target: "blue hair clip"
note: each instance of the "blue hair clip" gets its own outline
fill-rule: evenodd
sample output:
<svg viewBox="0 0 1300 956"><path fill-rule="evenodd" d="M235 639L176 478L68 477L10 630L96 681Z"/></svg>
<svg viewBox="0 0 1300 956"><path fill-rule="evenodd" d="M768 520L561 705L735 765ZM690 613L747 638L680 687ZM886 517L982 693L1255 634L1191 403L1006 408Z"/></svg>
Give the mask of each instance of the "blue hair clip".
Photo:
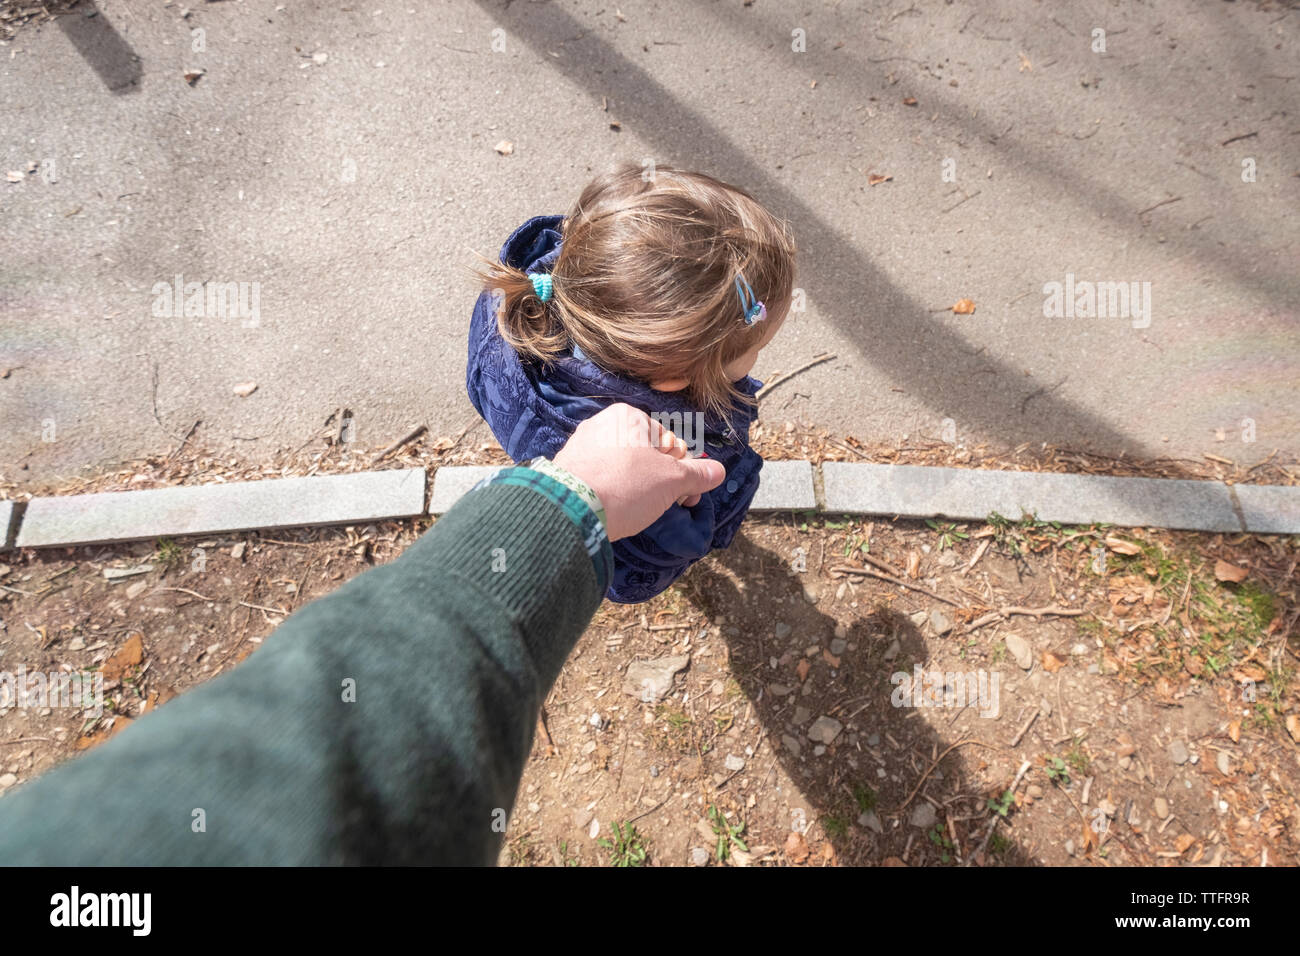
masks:
<svg viewBox="0 0 1300 956"><path fill-rule="evenodd" d="M551 275L546 273L533 273L530 277L535 293L540 300L544 303L548 302L552 296L553 288L553 279Z"/></svg>
<svg viewBox="0 0 1300 956"><path fill-rule="evenodd" d="M763 302L754 300L754 296L751 288L741 273L736 280L735 285L741 305L745 324L749 326L762 321L768 316Z"/></svg>

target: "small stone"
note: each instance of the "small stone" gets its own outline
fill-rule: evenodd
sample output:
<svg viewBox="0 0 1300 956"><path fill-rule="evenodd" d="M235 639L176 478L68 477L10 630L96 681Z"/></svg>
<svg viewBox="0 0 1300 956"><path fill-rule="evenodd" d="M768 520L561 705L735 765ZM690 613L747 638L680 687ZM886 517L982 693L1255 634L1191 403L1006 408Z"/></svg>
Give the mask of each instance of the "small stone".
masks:
<svg viewBox="0 0 1300 956"><path fill-rule="evenodd" d="M837 623L834 629L834 636L839 639L843 639L847 638L848 632L848 627L841 623Z"/></svg>
<svg viewBox="0 0 1300 956"><path fill-rule="evenodd" d="M820 645L809 645L805 650L805 656L812 658L816 657L821 651Z"/></svg>
<svg viewBox="0 0 1300 956"><path fill-rule="evenodd" d="M1027 792L1029 796L1036 800L1042 798L1044 794L1042 787L1036 784L1034 784L1029 786Z"/></svg>
<svg viewBox="0 0 1300 956"><path fill-rule="evenodd" d="M1065 850L1067 854L1072 857L1075 855L1075 845L1073 840L1067 840L1065 844Z"/></svg>
<svg viewBox="0 0 1300 956"><path fill-rule="evenodd" d="M539 803L535 802L531 802L528 804L528 808L531 813L536 814L540 811L541 808Z"/></svg>
<svg viewBox="0 0 1300 956"><path fill-rule="evenodd" d="M1021 636L1012 634L1004 638L1008 650L1012 655L1018 666L1025 670L1031 669L1033 665L1033 655L1032 648L1028 641Z"/></svg>
<svg viewBox="0 0 1300 956"><path fill-rule="evenodd" d="M657 778L660 774L660 770L656 765L652 765L649 771L649 775L653 778Z"/></svg>
<svg viewBox="0 0 1300 956"><path fill-rule="evenodd" d="M875 811L862 813L857 820L858 824L879 834L883 834L883 827Z"/></svg>
<svg viewBox="0 0 1300 956"><path fill-rule="evenodd" d="M789 636L792 632L792 627L784 622L777 622L774 628L774 636L779 640Z"/></svg>
<svg viewBox="0 0 1300 956"><path fill-rule="evenodd" d="M688 666L690 659L688 654L669 656L650 661L640 660L632 662L628 667L622 687L624 693L637 698L643 702L650 703L660 700L672 690L674 675Z"/></svg>
<svg viewBox="0 0 1300 956"><path fill-rule="evenodd" d="M820 599L820 594L818 588L812 584L805 584L803 590L805 600L810 604L817 604Z"/></svg>
<svg viewBox="0 0 1300 956"><path fill-rule="evenodd" d="M843 725L837 720L828 716L823 716L818 718L808 732L809 739L826 744L831 744L843 729Z"/></svg>
<svg viewBox="0 0 1300 956"><path fill-rule="evenodd" d="M878 747L881 739L879 733L873 733L867 737L867 743L869 747Z"/></svg>
<svg viewBox="0 0 1300 956"><path fill-rule="evenodd" d="M701 847L693 847L691 850L691 862L693 866L702 867L707 865L709 861L709 855L707 850Z"/></svg>
<svg viewBox="0 0 1300 956"><path fill-rule="evenodd" d="M814 755L819 757L825 754L827 749L825 745L820 745L820 744L814 747Z"/></svg>
<svg viewBox="0 0 1300 956"><path fill-rule="evenodd" d="M745 763L744 759L737 755L730 754L725 758L724 765L728 771L738 772L744 769Z"/></svg>
<svg viewBox="0 0 1300 956"><path fill-rule="evenodd" d="M1170 761L1176 765L1181 765L1187 762L1190 758L1190 754L1186 744L1179 740L1175 740L1169 746L1167 751Z"/></svg>
<svg viewBox="0 0 1300 956"><path fill-rule="evenodd" d="M893 661L901 652L901 644L898 639L894 639L885 652L883 656L885 661Z"/></svg>
<svg viewBox="0 0 1300 956"><path fill-rule="evenodd" d="M1075 656L1086 656L1090 651L1089 647L1083 643L1075 643L1071 649L1071 654Z"/></svg>
<svg viewBox="0 0 1300 956"><path fill-rule="evenodd" d="M936 608L931 611L929 617L930 622L935 634L941 636L949 632L953 626L952 620L942 611Z"/></svg>
<svg viewBox="0 0 1300 956"><path fill-rule="evenodd" d="M793 723L797 726L806 723L812 716L810 709L803 705L797 705L793 717Z"/></svg>
<svg viewBox="0 0 1300 956"><path fill-rule="evenodd" d="M773 684L768 685L768 692L774 696L778 697L782 697L787 695L791 692L791 688L782 684L773 683Z"/></svg>
<svg viewBox="0 0 1300 956"><path fill-rule="evenodd" d="M134 599L138 597L149 587L148 583L144 581L140 581L132 584L126 590L126 595L128 599Z"/></svg>
<svg viewBox="0 0 1300 956"><path fill-rule="evenodd" d="M84 639L78 636L71 639L68 645L68 650L73 651L83 651L86 645Z"/></svg>
<svg viewBox="0 0 1300 956"><path fill-rule="evenodd" d="M927 801L921 800L912 810L909 819L911 825L923 830L927 830L934 826L937 821L936 811Z"/></svg>
<svg viewBox="0 0 1300 956"><path fill-rule="evenodd" d="M1154 801L1155 813L1158 819L1164 820L1169 816L1170 812L1168 801L1163 796L1157 796Z"/></svg>
<svg viewBox="0 0 1300 956"><path fill-rule="evenodd" d="M1217 768L1222 775L1227 776L1231 774L1231 758L1227 753L1220 751L1217 758Z"/></svg>
<svg viewBox="0 0 1300 956"><path fill-rule="evenodd" d="M232 558L236 560L242 560L246 551L247 543L242 541L233 546L230 553Z"/></svg>
<svg viewBox="0 0 1300 956"><path fill-rule="evenodd" d="M1126 771L1130 769L1132 765L1133 759L1131 756L1126 755L1121 757L1120 757L1118 762L1121 769Z"/></svg>
<svg viewBox="0 0 1300 956"><path fill-rule="evenodd" d="M593 816L588 828L588 837L593 840L597 839L600 833L601 829L599 820Z"/></svg>
<svg viewBox="0 0 1300 956"><path fill-rule="evenodd" d="M910 618L913 624L918 628L924 626L928 616L925 611L916 611L911 614Z"/></svg>
<svg viewBox="0 0 1300 956"><path fill-rule="evenodd" d="M15 773L6 773L0 776L0 791L6 790L18 782Z"/></svg>
<svg viewBox="0 0 1300 956"><path fill-rule="evenodd" d="M949 549L945 549L940 555L937 560L937 564L946 568L952 568L957 564L958 558L957 554Z"/></svg>
<svg viewBox="0 0 1300 956"><path fill-rule="evenodd" d="M1091 675L1096 675L1100 673L1100 666L1095 662L1088 665L1087 673Z"/></svg>
<svg viewBox="0 0 1300 956"><path fill-rule="evenodd" d="M847 642L839 638L835 638L830 643L830 653L834 656L840 656L845 653L847 646Z"/></svg>
<svg viewBox="0 0 1300 956"><path fill-rule="evenodd" d="M573 818L574 826L578 829L585 829L593 818L593 814L590 810L580 809L574 811Z"/></svg>
<svg viewBox="0 0 1300 956"><path fill-rule="evenodd" d="M782 734L782 742L786 749L796 756L800 755L801 745L798 739L788 734Z"/></svg>

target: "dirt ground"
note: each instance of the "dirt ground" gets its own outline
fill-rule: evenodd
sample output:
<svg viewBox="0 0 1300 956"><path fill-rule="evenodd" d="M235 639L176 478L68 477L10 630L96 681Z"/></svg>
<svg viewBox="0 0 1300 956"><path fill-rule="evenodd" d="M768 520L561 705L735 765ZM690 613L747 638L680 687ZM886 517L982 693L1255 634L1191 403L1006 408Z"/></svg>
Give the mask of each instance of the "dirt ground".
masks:
<svg viewBox="0 0 1300 956"><path fill-rule="evenodd" d="M706 558L663 595L638 607L604 604L575 649L546 703L500 860L519 865L1293 865L1300 861L1300 686L1296 538L1054 526L1036 522L949 523L787 514L750 518L731 549ZM99 720L70 709L0 706L0 790L19 785L128 726L133 718L253 654L288 613L374 564L392 560L430 524L421 520L336 529L245 534L107 547L7 552L0 567L0 669L104 673L107 702ZM244 478L373 467L375 458L328 442L304 468L253 467L202 456L160 459L74 483L74 490L138 487L235 474ZM499 452L461 436L424 440L382 462L492 460ZM818 443L800 431L775 429L792 454Z"/></svg>

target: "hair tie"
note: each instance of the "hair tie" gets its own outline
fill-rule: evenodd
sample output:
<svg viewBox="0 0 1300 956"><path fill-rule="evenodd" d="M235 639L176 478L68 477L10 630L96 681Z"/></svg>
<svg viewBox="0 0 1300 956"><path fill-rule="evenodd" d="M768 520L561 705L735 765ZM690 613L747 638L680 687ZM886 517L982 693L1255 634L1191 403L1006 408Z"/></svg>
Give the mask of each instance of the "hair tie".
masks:
<svg viewBox="0 0 1300 956"><path fill-rule="evenodd" d="M551 275L546 273L533 273L530 277L536 296L544 303L548 302L552 296L553 288L553 279Z"/></svg>
<svg viewBox="0 0 1300 956"><path fill-rule="evenodd" d="M750 327L757 322L763 321L767 316L765 305L760 301L754 301L754 295L748 283L741 273L736 280L735 285L740 301L745 324Z"/></svg>

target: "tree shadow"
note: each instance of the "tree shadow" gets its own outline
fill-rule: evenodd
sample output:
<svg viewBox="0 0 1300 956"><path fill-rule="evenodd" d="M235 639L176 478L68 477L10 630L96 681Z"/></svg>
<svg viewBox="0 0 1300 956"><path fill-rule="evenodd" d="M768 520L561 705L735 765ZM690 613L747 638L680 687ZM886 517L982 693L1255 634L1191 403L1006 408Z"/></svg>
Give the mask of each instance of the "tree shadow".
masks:
<svg viewBox="0 0 1300 956"><path fill-rule="evenodd" d="M85 0L65 14L57 16L56 21L60 29L110 92L116 95L138 92L143 73L139 56L96 6L92 0Z"/></svg>
<svg viewBox="0 0 1300 956"><path fill-rule="evenodd" d="M845 235L763 166L752 153L723 135L705 115L682 102L645 70L592 32L588 25L553 4L539 8L477 1L550 69L593 95L619 102L620 117L667 154L684 151L698 163L707 160L710 171L744 184L791 221L801 242L801 271L808 275L807 285L817 288L826 318L861 343L857 357L888 373L933 409L961 409L965 427L1010 446L1025 442L1086 445L1115 454L1133 451L1136 441L1113 422L1055 392L1064 380L1030 377L1012 361L990 356L984 348L973 348L956 330L933 318L931 305L914 300ZM1096 210L1098 216L1130 223L1127 231L1140 234L1146 229L1135 202L1096 175L1061 166L1045 149L965 116L963 103L936 93L941 113L969 136L980 138L1027 167L1036 179L1069 189ZM1246 275L1259 288L1259 265L1245 250L1228 249L1216 233L1188 229L1174 237L1171 247L1185 252L1227 281L1242 285ZM712 13L726 27L755 34L759 26L732 26L743 19L738 11ZM861 86L871 74L883 80L884 69L869 67L849 80ZM1287 277L1265 275L1266 287L1280 293L1287 287ZM1151 445L1139 452L1158 456L1160 449ZM947 369L961 374L934 375L934 369ZM560 49L581 55L546 55Z"/></svg>
<svg viewBox="0 0 1300 956"><path fill-rule="evenodd" d="M904 858L912 865L955 865L976 851L988 826L987 794L968 769L969 750L955 750L943 758L917 788L929 766L962 731L938 734L932 724L948 725L954 709L933 709L928 718L904 702L901 690L920 667L930 673L927 642L911 619L883 603L857 611L861 616L837 638L835 617L818 609L830 601L823 593L815 606L806 597L805 584L816 576L792 573L790 559L760 546L742 529L731 545L696 564L682 582L684 594L712 621L721 622L732 674L752 704L776 758L799 790L784 796L776 786L764 799L788 799L792 810L786 822L792 831L817 824L835 849L838 862L845 865L879 864L890 858ZM1034 862L1000 823L994 849L985 853L986 864L1030 865ZM752 758L762 779L769 754L761 750ZM977 703L957 714L966 722L980 719ZM787 833L762 836L779 844Z"/></svg>

